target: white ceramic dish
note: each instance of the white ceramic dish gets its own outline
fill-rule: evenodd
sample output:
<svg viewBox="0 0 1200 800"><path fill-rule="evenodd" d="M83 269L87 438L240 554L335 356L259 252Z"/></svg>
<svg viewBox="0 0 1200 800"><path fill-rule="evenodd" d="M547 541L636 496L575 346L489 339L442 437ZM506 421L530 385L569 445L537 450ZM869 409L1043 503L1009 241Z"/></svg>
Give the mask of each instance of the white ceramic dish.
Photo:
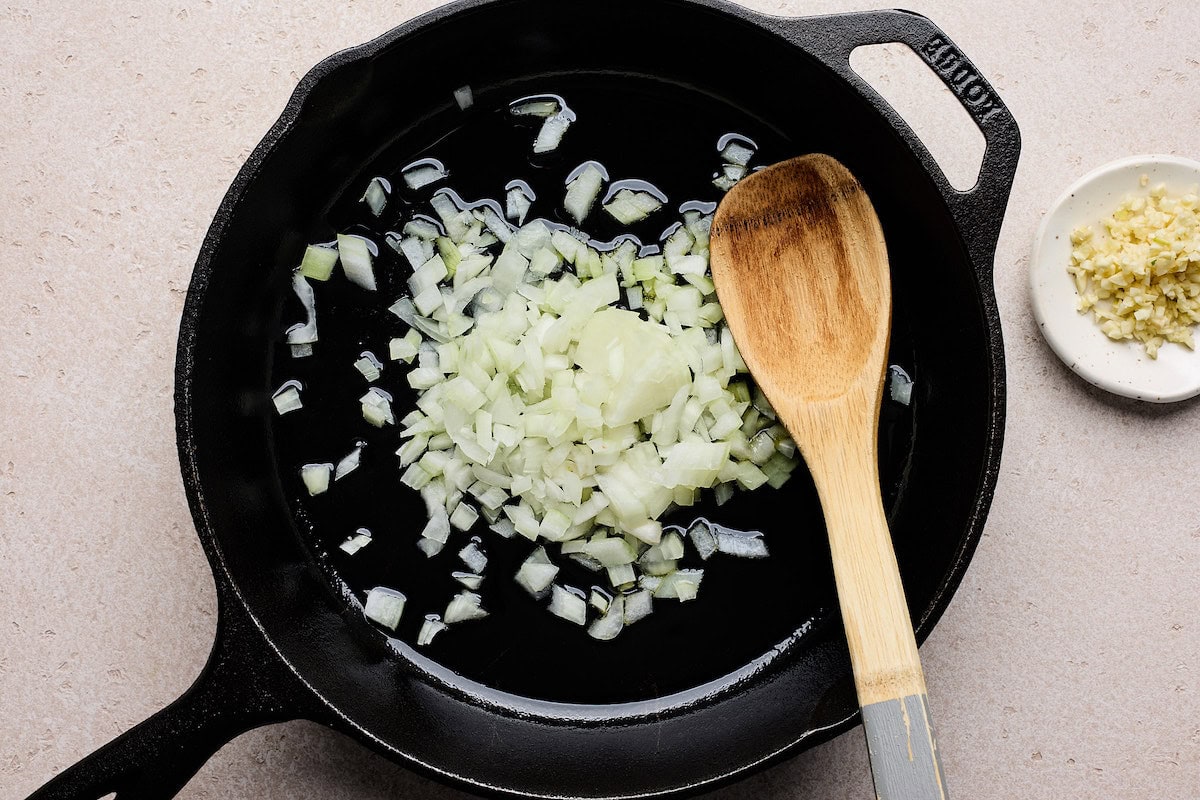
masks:
<svg viewBox="0 0 1200 800"><path fill-rule="evenodd" d="M1140 155L1117 160L1090 172L1070 187L1045 215L1036 235L1030 269L1030 287L1034 314L1041 330L1053 350L1071 369L1092 384L1119 395L1145 401L1164 403L1182 400L1200 394L1200 353L1175 344L1164 344L1156 360L1148 357L1139 341L1112 341L1103 333L1090 316L1078 313L1075 283L1066 270L1071 252L1070 232L1079 225L1097 226L1131 193L1146 193L1149 187L1140 186L1140 176L1147 175L1151 186L1164 182L1171 193L1183 193L1200 185L1200 162L1167 155Z"/></svg>

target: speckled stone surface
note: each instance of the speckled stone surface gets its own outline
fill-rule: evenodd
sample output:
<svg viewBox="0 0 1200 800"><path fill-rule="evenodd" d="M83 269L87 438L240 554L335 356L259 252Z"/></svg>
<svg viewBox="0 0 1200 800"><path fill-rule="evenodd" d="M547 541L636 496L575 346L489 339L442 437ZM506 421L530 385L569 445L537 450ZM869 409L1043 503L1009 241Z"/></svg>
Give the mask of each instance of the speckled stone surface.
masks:
<svg viewBox="0 0 1200 800"><path fill-rule="evenodd" d="M279 113L300 75L326 54L370 37L432 6L433 2L33 2L0 8L0 798L22 798L52 775L177 697L202 668L213 635L215 599L209 570L194 536L177 471L171 402L175 332L193 258L219 199L246 155ZM997 256L996 279L1009 363L1009 423L1002 473L984 538L959 593L923 651L948 781L957 798L1192 798L1200 793L1200 469L1200 404L1154 407L1113 399L1084 384L1055 359L1034 328L1025 291L1027 256L1040 215L1071 180L1104 161L1140 151L1200 156L1200 6L1179 2L915 2L910 5L938 22L997 86L1021 124L1025 150ZM300 722L250 731L220 751L183 790L185 798L464 798L315 725ZM862 734L857 731L716 793L721 798L872 797ZM969 173L968 147L927 81L902 77L896 52L868 57L865 67L890 73L885 81L955 174ZM860 1L760 2L751 4L776 13L814 13L869 7Z"/></svg>

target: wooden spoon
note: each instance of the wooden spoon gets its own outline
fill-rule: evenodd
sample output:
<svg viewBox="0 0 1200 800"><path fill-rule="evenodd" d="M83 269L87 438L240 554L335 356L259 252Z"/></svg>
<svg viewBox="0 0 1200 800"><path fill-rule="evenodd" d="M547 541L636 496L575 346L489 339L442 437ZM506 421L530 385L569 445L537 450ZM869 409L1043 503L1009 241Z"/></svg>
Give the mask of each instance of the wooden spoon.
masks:
<svg viewBox="0 0 1200 800"><path fill-rule="evenodd" d="M879 221L862 186L840 162L826 155L809 155L785 161L750 175L729 191L717 209L711 232L711 270L725 316L746 364L795 440L813 476L825 514L838 593L867 740L876 791L880 800L943 800L947 796L928 710L924 677L882 503L877 456L877 428L890 331L891 297L887 251Z"/></svg>

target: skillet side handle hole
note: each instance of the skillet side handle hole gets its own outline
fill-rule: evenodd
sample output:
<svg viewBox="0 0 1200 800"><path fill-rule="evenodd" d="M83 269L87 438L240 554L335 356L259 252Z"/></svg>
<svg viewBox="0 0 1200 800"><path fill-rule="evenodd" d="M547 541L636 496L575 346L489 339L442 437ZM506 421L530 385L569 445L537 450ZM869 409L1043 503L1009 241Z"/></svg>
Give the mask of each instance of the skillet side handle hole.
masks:
<svg viewBox="0 0 1200 800"><path fill-rule="evenodd" d="M907 123L930 152L952 186L961 191L967 191L975 185L978 179L985 149L985 138L967 111L921 58L906 45L894 43L861 46L853 50L850 56L850 67L890 104Z"/></svg>

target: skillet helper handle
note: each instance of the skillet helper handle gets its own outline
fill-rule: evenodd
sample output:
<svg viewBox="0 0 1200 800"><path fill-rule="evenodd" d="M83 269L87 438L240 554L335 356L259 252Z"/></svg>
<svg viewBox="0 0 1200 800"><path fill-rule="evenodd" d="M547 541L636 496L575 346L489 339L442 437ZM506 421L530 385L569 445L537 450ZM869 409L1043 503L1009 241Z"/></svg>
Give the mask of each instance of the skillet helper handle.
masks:
<svg viewBox="0 0 1200 800"><path fill-rule="evenodd" d="M944 175L939 175L941 187L977 268L990 275L1003 216L1006 209L1020 153L1020 133L1014 117L994 89L944 32L925 16L902 10L879 11L771 20L781 34L819 59L822 63L863 92L884 116L900 121L898 114L850 66L849 57L856 47L897 42L911 48L942 81L971 116L985 138L985 149L977 182L970 190L960 191L951 186Z"/></svg>
<svg viewBox="0 0 1200 800"><path fill-rule="evenodd" d="M877 454L871 440L856 441L853 433L806 454L825 513L838 595L869 752L877 800L947 800L948 794L928 708L924 676L881 496Z"/></svg>
<svg viewBox="0 0 1200 800"><path fill-rule="evenodd" d="M240 733L261 725L302 717L302 697L291 676L284 677L287 669L240 606L220 601L216 641L205 668L190 688L176 701L54 777L30 796L28 800L98 800L113 792L117 800L162 800L173 797L214 753Z"/></svg>

